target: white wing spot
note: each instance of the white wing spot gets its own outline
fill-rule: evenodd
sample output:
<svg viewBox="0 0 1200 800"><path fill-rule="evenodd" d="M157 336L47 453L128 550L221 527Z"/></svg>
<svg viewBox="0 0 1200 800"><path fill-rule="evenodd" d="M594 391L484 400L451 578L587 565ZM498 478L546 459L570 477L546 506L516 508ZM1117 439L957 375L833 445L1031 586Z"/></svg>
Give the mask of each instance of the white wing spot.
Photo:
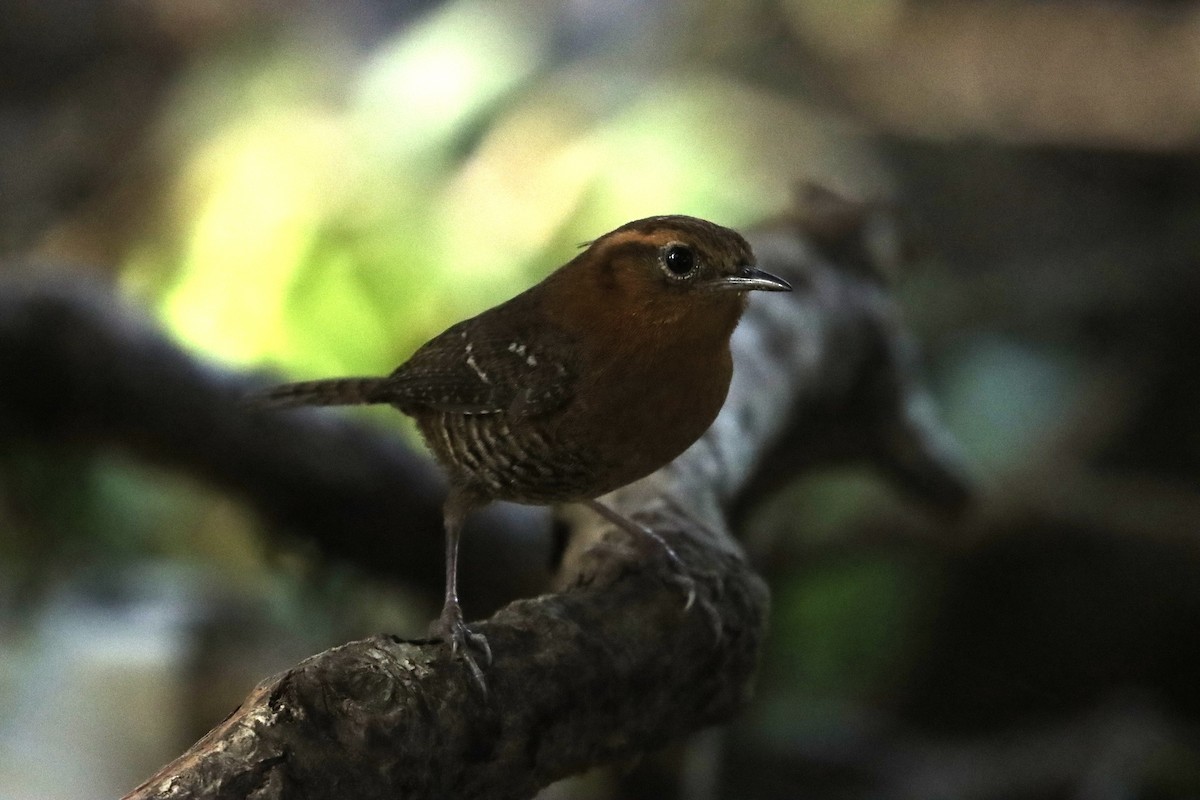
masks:
<svg viewBox="0 0 1200 800"><path fill-rule="evenodd" d="M481 381L486 384L490 384L490 381L486 373L480 368L471 354L469 354L466 360L467 365L477 374ZM468 353L470 349L468 345Z"/></svg>
<svg viewBox="0 0 1200 800"><path fill-rule="evenodd" d="M532 354L528 353L527 346L518 342L511 342L507 348L508 352L514 353L520 357L524 357L527 364L532 367L537 365L537 358Z"/></svg>

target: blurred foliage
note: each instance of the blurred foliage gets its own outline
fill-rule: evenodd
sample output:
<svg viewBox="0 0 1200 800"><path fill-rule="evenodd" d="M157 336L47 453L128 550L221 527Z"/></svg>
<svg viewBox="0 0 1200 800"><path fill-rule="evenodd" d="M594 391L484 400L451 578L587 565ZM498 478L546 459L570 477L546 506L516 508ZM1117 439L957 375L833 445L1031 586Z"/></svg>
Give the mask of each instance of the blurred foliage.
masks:
<svg viewBox="0 0 1200 800"><path fill-rule="evenodd" d="M919 644L920 601L929 594L921 589L923 570L886 553L873 558L860 556L824 560L807 570L800 570L774 589L773 600L777 611L773 622L778 633L770 644L763 677L768 695L761 709L773 719L776 728L791 728L797 725L820 728L836 723L849 711L860 709L887 695L896 683L901 683ZM795 714L797 707L806 709L803 715Z"/></svg>
<svg viewBox="0 0 1200 800"><path fill-rule="evenodd" d="M361 63L337 46L283 40L254 53L240 47L194 67L160 122L159 144L177 166L165 210L167 232L134 245L123 271L127 286L154 301L173 330L192 346L238 364L268 362L306 375L384 371L445 325L515 292L572 255L575 246L629 219L660 213L691 213L739 226L778 211L788 200L798 147L816 162L855 164L794 104L694 64L663 63L637 71L621 59L590 59L553 70L553 19L537 3L456 2L446 5L385 41Z"/></svg>
<svg viewBox="0 0 1200 800"><path fill-rule="evenodd" d="M1045 348L1032 348L1019 340L981 336L947 354L940 377L943 414L981 475L994 478L1028 469L1030 458L1036 458L1038 453L1056 453L1059 444L1070 435L1078 406L1085 401L1086 388L1097 379L1087 374L1079 359L1068 352Z"/></svg>
<svg viewBox="0 0 1200 800"><path fill-rule="evenodd" d="M0 550L5 551L8 570L26 570L19 583L34 592L49 580L67 577L75 570L105 565L114 569L130 559L168 557L193 559L213 566L227 574L256 575L264 563L264 550L253 525L239 505L191 479L133 461L117 453L82 454L26 447L7 450L0 464L4 485L0 531Z"/></svg>
<svg viewBox="0 0 1200 800"><path fill-rule="evenodd" d="M939 583L936 564L899 548L865 549L846 541L846 534L895 511L899 499L864 469L830 471L796 483L762 506L744 526L747 545L752 553L771 561L773 618L772 633L764 659L757 734L769 739L829 735L846 721L890 695L904 680L924 642L930 603Z"/></svg>

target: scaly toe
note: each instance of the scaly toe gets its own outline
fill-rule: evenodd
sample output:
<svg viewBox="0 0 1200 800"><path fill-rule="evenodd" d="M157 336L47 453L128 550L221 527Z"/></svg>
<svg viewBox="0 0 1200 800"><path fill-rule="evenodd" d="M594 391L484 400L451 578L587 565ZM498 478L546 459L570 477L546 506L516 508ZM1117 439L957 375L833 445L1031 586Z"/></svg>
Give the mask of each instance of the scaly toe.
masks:
<svg viewBox="0 0 1200 800"><path fill-rule="evenodd" d="M649 540L657 544L662 550L674 571L668 581L682 592L685 598L683 609L685 613L693 607L697 598L696 582L688 573L688 569L676 552L662 536L648 528L642 527L642 531Z"/></svg>
<svg viewBox="0 0 1200 800"><path fill-rule="evenodd" d="M482 634L471 631L467 629L467 643L483 652L487 665L491 666L493 662L493 655L487 638Z"/></svg>
<svg viewBox="0 0 1200 800"><path fill-rule="evenodd" d="M430 625L430 635L443 641L450 645L452 657L461 659L467 666L475 682L484 694L488 694L484 674L472 652L472 648L482 651L488 666L492 664L492 654L490 646L483 634L471 631L462 619L461 612L456 614L452 612L444 614Z"/></svg>
<svg viewBox="0 0 1200 800"><path fill-rule="evenodd" d="M618 513L596 500L586 502L598 515L633 536L635 541L647 543L661 551L669 561L674 571L668 582L680 589L685 596L684 612L689 611L695 603L697 598L696 582L689 574L686 565L667 541L654 530Z"/></svg>

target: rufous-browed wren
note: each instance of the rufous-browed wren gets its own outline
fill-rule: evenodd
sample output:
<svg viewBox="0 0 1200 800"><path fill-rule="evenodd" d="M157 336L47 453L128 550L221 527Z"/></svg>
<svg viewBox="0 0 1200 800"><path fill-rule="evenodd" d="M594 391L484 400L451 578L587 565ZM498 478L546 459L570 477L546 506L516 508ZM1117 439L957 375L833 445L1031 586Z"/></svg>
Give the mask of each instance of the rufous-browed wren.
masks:
<svg viewBox="0 0 1200 800"><path fill-rule="evenodd" d="M591 242L579 255L531 288L501 304L453 326L423 345L389 376L332 379L288 384L267 391L264 401L273 406L388 404L413 417L433 454L448 473L450 488L445 505L446 575L444 608L430 632L450 642L454 653L462 655L481 687L484 679L468 645L491 655L485 639L466 626L456 592L457 552L463 520L471 510L497 499L539 505L582 501L619 526L652 538L674 557L661 538L596 502L596 498L652 473L681 454L710 426L725 401L732 374L730 339L752 290L789 291L788 282L756 269L751 247L738 232L689 216L658 216L631 222Z"/></svg>

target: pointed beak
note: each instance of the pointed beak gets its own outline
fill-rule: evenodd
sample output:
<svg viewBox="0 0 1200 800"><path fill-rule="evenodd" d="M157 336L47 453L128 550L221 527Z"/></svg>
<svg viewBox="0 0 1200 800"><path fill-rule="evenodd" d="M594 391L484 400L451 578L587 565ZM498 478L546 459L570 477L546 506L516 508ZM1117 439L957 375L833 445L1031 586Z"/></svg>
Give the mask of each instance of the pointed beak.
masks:
<svg viewBox="0 0 1200 800"><path fill-rule="evenodd" d="M792 291L792 285L781 278L748 265L743 267L735 275L723 278L718 283L719 288L726 288L741 291L759 290L766 291Z"/></svg>

